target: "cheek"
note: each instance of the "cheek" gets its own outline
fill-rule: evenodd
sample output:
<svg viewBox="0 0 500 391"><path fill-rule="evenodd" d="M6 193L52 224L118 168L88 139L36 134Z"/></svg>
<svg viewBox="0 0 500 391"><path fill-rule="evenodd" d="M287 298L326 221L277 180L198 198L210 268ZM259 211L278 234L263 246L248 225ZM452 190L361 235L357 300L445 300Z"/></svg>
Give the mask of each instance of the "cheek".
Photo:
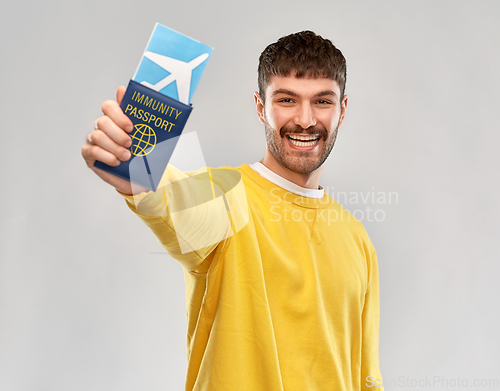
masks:
<svg viewBox="0 0 500 391"><path fill-rule="evenodd" d="M336 113L324 115L321 119L319 117L318 119L325 127L329 132L334 131L337 126L340 117L340 113L334 112Z"/></svg>
<svg viewBox="0 0 500 391"><path fill-rule="evenodd" d="M282 113L281 114L279 110L274 110L271 105L271 107L268 107L265 111L267 123L274 129L280 131L278 130L286 123L284 120Z"/></svg>

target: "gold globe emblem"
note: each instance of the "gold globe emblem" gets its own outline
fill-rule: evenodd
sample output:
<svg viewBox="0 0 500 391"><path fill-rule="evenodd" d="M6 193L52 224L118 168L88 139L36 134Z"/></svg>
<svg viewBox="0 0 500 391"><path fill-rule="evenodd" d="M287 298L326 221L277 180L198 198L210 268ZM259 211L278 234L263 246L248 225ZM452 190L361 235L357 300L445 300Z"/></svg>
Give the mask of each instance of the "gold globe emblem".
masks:
<svg viewBox="0 0 500 391"><path fill-rule="evenodd" d="M134 126L135 130L131 137L132 138L131 153L136 156L144 156L150 153L154 148L156 144L156 134L152 128L145 124L138 124Z"/></svg>

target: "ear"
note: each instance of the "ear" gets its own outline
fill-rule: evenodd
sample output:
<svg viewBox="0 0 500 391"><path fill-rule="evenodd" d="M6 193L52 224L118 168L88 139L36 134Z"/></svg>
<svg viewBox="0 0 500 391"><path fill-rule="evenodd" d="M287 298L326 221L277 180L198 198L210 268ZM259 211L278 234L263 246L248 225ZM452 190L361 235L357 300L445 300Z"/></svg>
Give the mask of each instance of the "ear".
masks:
<svg viewBox="0 0 500 391"><path fill-rule="evenodd" d="M264 104L260 95L258 92L254 92L254 99L256 107L256 109L259 119L262 124L265 124L264 113Z"/></svg>
<svg viewBox="0 0 500 391"><path fill-rule="evenodd" d="M341 111L339 121L339 126L342 124L345 116L348 103L348 96L346 95L344 95L341 105Z"/></svg>

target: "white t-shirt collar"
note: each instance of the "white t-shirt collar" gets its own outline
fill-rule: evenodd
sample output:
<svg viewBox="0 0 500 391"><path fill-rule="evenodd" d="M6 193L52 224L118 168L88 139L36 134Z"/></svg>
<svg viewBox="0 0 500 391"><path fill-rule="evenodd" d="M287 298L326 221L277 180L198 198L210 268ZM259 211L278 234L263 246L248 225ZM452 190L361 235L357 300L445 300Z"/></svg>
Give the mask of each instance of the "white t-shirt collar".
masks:
<svg viewBox="0 0 500 391"><path fill-rule="evenodd" d="M305 197L322 199L324 196L324 188L316 189L304 188L286 179L275 173L259 162L257 162L249 165L254 171L264 178L280 187L293 193Z"/></svg>

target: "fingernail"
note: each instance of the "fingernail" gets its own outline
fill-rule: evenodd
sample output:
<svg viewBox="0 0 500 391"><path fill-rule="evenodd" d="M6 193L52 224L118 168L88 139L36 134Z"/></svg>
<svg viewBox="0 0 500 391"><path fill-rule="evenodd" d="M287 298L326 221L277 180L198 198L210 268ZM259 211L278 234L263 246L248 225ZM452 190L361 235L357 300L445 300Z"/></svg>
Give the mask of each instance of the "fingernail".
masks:
<svg viewBox="0 0 500 391"><path fill-rule="evenodd" d="M125 147L128 148L131 146L132 142L131 138L130 140L129 138L125 143Z"/></svg>
<svg viewBox="0 0 500 391"><path fill-rule="evenodd" d="M124 161L129 160L130 156L130 153L131 152L127 151L123 153L122 156L122 160Z"/></svg>

